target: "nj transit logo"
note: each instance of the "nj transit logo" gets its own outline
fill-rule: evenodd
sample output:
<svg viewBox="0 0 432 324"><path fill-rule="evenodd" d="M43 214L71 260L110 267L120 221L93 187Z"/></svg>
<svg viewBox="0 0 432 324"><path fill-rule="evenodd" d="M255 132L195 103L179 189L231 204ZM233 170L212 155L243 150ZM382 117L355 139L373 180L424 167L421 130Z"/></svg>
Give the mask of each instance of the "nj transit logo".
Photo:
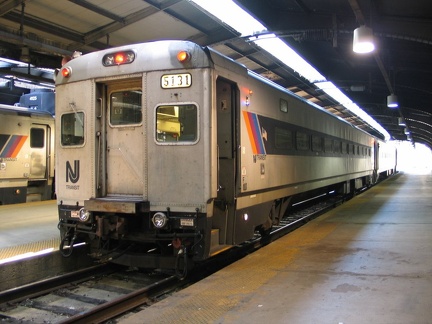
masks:
<svg viewBox="0 0 432 324"><path fill-rule="evenodd" d="M74 160L74 165L73 169L69 161L66 161L66 182L77 183L80 177L80 161L78 160Z"/></svg>

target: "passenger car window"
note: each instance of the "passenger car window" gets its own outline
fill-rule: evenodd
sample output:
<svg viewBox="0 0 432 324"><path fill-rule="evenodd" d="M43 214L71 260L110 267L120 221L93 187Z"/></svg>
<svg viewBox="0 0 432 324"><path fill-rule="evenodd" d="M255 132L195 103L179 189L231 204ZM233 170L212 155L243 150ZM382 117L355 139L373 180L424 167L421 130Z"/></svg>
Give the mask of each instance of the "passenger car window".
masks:
<svg viewBox="0 0 432 324"><path fill-rule="evenodd" d="M275 130L275 144L276 148L281 149L293 149L292 131L276 127Z"/></svg>
<svg viewBox="0 0 432 324"><path fill-rule="evenodd" d="M192 104L186 104L184 105L161 105L156 108L156 141L161 143L166 142L176 143L177 142L194 142L198 139L197 126L197 107Z"/></svg>
<svg viewBox="0 0 432 324"><path fill-rule="evenodd" d="M110 124L113 126L128 125L136 125L142 123L142 108L141 104L142 100L142 91L138 90L134 90L130 91L120 91L111 93L110 98Z"/></svg>
<svg viewBox="0 0 432 324"><path fill-rule="evenodd" d="M328 153L333 152L334 150L333 144L333 140L329 138L324 138L324 151Z"/></svg>
<svg viewBox="0 0 432 324"><path fill-rule="evenodd" d="M82 145L84 142L84 112L73 112L75 113L70 113L62 115L61 120L61 144L64 146Z"/></svg>
<svg viewBox="0 0 432 324"><path fill-rule="evenodd" d="M297 150L305 151L310 149L310 144L309 135L305 133L301 132L296 132L296 144Z"/></svg>
<svg viewBox="0 0 432 324"><path fill-rule="evenodd" d="M323 141L321 137L317 136L312 136L312 151L317 152L322 152L323 150Z"/></svg>

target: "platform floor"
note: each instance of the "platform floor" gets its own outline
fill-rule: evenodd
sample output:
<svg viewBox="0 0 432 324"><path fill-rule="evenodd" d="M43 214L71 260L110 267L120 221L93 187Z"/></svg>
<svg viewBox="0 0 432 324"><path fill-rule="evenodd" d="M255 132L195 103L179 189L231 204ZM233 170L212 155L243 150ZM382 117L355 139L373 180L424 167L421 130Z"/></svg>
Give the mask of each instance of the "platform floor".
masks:
<svg viewBox="0 0 432 324"><path fill-rule="evenodd" d="M58 218L57 204L55 200L46 201L33 202L0 206L0 217L1 221L0 230L0 264L19 258L30 256L49 249L58 250L60 242L60 234L57 228Z"/></svg>
<svg viewBox="0 0 432 324"><path fill-rule="evenodd" d="M362 324L366 323L383 324L432 323L432 176L399 174L316 219L295 231L207 278L134 315L122 320L121 323L276 323Z"/></svg>

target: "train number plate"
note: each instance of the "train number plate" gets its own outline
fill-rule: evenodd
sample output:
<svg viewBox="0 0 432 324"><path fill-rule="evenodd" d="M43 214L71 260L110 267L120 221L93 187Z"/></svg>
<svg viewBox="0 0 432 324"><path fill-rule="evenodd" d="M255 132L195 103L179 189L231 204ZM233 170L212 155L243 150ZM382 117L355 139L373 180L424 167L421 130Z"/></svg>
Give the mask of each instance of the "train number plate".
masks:
<svg viewBox="0 0 432 324"><path fill-rule="evenodd" d="M166 74L161 77L161 87L165 89L176 88L186 88L191 86L192 84L192 78L191 74L187 73L183 73L185 74Z"/></svg>
<svg viewBox="0 0 432 324"><path fill-rule="evenodd" d="M183 226L192 226L193 228L194 224L194 219L180 219L180 225Z"/></svg>

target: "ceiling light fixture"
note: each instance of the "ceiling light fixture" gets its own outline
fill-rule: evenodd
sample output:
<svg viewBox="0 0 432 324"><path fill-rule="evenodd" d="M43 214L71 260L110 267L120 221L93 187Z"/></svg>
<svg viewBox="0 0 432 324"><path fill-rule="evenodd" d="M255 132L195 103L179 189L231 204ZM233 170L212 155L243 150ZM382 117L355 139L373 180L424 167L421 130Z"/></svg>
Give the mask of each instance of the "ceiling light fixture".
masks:
<svg viewBox="0 0 432 324"><path fill-rule="evenodd" d="M363 25L358 28L354 30L353 43L353 51L360 54L364 54L372 52L375 48L373 34L372 29Z"/></svg>
<svg viewBox="0 0 432 324"><path fill-rule="evenodd" d="M394 94L390 94L392 95L387 96L387 107L392 108L397 108L398 106L398 99L396 95Z"/></svg>
<svg viewBox="0 0 432 324"><path fill-rule="evenodd" d="M20 61L27 63L30 63L30 59L31 60L29 48L27 46L23 46L25 47L22 47L21 52Z"/></svg>

